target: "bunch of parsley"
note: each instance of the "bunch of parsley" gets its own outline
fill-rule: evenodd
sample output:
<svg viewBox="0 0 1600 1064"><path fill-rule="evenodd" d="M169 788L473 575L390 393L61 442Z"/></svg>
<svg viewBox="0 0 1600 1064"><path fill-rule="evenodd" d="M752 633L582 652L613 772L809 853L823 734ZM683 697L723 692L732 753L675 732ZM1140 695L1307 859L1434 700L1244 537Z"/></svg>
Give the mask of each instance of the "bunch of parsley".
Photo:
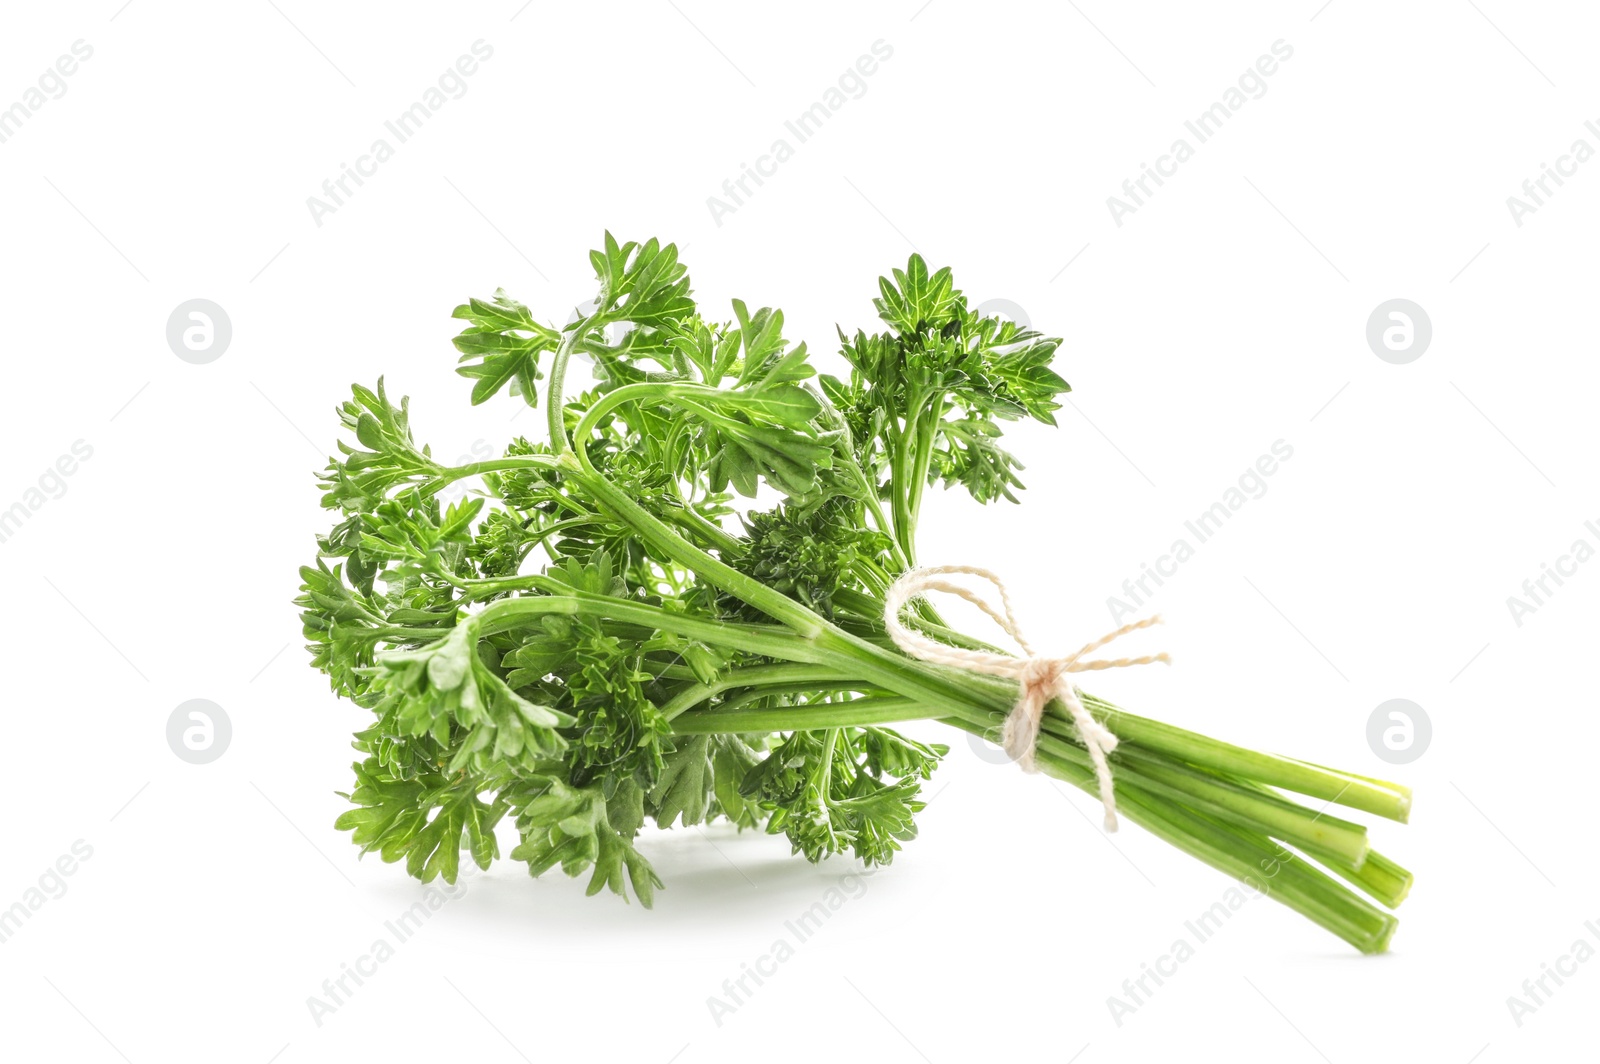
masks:
<svg viewBox="0 0 1600 1064"><path fill-rule="evenodd" d="M371 712L340 830L418 878L455 880L463 851L482 868L498 856L497 825L510 817L520 841L509 855L538 875L554 867L648 906L661 881L636 844L645 823L695 825L718 819L783 835L810 861L838 854L884 864L915 834L922 787L948 748L911 740L887 725L929 717L971 734L994 735L1017 695L1014 682L921 663L895 650L883 631L883 593L896 576L917 564L915 527L927 487L961 485L978 503L1017 499L1020 463L999 445L1003 422L1029 418L1051 424L1066 383L1050 367L1060 341L973 310L945 268L931 273L919 255L880 283L881 331L839 337L849 377L816 376L803 345L784 338L782 312L733 301L731 321L702 315L674 246L614 241L590 254L599 284L593 312L558 330L503 293L455 308L466 327L455 340L475 405L506 391L533 406L544 392L548 438L514 441L500 458L446 467L413 438L406 401L358 385L337 412L351 439L320 476L324 505L339 516L303 575L299 606L314 662L339 693ZM1365 827L1300 805L1285 790L1404 822L1411 802L1405 787L1229 745L1131 714L1086 694L1086 705L1123 740L1111 760L1121 813L1179 848L1275 897L1365 951L1384 950L1397 923L1389 909L1406 895L1412 876L1368 847ZM1057 704L1047 713L1037 759L1047 773L1094 793L1095 772L1071 722ZM910 621L956 646L980 647L921 604ZM592 360L598 385L571 399L563 385L572 357ZM738 515L731 503L765 485L780 503ZM473 489L447 505L440 492L460 480Z"/></svg>

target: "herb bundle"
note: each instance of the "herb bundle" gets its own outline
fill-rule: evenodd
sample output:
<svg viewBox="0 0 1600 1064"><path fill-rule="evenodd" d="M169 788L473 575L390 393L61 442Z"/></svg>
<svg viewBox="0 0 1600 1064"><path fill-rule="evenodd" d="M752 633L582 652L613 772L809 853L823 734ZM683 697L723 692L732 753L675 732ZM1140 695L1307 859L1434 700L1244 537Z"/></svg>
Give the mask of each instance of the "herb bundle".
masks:
<svg viewBox="0 0 1600 1064"><path fill-rule="evenodd" d="M337 413L352 438L320 476L324 506L338 513L297 598L314 662L337 692L370 711L348 810L336 822L358 845L424 880L456 878L463 850L482 868L499 855L495 826L511 817L521 841L509 854L537 876L555 867L648 906L661 881L635 844L647 819L662 828L716 820L784 835L809 861L846 853L868 864L887 863L915 834L922 787L948 748L912 740L888 725L927 717L975 735L994 736L1017 698L1016 681L922 662L897 651L884 630L884 594L896 577L916 566L915 532L925 489L961 485L979 502L1017 501L1020 464L1000 446L1001 423L1030 417L1050 425L1067 384L1050 367L1060 341L971 309L946 268L931 273L918 255L879 284L883 331L839 336L849 377L816 376L804 346L784 339L782 311L733 302L730 322L702 316L673 244L616 242L590 253L599 284L593 312L558 330L503 293L455 308L466 328L454 339L474 405L507 391L533 406L545 392L546 440L515 439L501 457L446 467L414 440L406 401L359 385ZM1368 953L1386 949L1412 876L1369 847L1365 826L1326 813L1333 804L1404 822L1411 802L1405 787L1212 740L1082 694L1086 709L1121 740L1110 760L1119 812L1176 847L1268 894ZM1033 755L1043 772L1095 794L1095 770L1069 715L1051 703ZM902 618L919 632L958 648L993 649L948 627L932 605L917 601ZM592 360L597 386L569 399L564 374L573 356ZM732 501L765 485L781 499L772 509L736 514ZM461 480L473 490L447 505L440 491Z"/></svg>

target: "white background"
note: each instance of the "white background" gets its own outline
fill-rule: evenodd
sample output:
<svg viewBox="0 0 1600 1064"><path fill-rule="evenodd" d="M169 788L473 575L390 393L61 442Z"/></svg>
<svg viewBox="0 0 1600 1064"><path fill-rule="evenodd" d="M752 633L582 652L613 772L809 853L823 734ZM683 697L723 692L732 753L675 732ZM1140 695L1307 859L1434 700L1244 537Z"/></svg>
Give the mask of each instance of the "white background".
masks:
<svg viewBox="0 0 1600 1064"><path fill-rule="evenodd" d="M1586 964L1518 1027L1505 1001L1600 919L1591 810L1596 732L1592 661L1600 565L1584 566L1518 627L1505 602L1600 518L1594 483L1594 255L1600 161L1582 167L1519 228L1505 202L1600 118L1593 12L1578 6L1474 2L1186 5L896 4L339 4L104 2L10 9L0 41L0 106L10 106L80 38L94 54L0 149L5 374L0 510L19 500L81 438L94 452L1 548L7 803L0 908L18 900L80 838L94 853L0 950L1 1039L8 1059L288 1062L450 1054L474 1060L978 1059L1153 1060L1177 1053L1306 1061L1513 1061L1590 1056L1600 964ZM1063 344L1057 367L1076 389L1058 428L1020 427L1008 438L1028 468L1025 504L980 510L959 492L931 497L923 560L991 564L1010 577L1036 644L1072 648L1110 626L1106 602L1280 438L1294 457L1156 596L1176 665L1101 676L1090 689L1189 728L1415 786L1413 823L1373 825L1374 843L1418 873L1391 955L1369 959L1274 903L1248 906L1120 1027L1105 1004L1230 883L1134 827L1107 839L1089 798L980 760L957 735L916 841L719 1027L705 1004L852 867L791 859L782 839L712 830L645 835L640 846L668 883L653 912L505 862L477 877L320 1026L307 1007L423 890L332 830L362 714L307 667L291 597L327 519L314 486L351 380L410 394L417 433L448 459L538 428L509 398L471 409L449 345L454 304L502 285L556 325L593 290L586 254L606 230L678 242L704 306L775 304L829 364L835 325L872 328L875 278L918 249L977 301L1008 298ZM305 204L480 38L494 53L446 106L319 227ZM1143 207L1116 226L1105 204L1281 38L1294 55ZM827 124L720 226L706 204L880 39L894 52ZM168 714L191 697L217 701L232 719L232 746L209 766L180 762L164 739ZM1391 366L1367 348L1367 315L1396 296L1425 307L1435 335L1420 360ZM234 339L211 365L180 362L164 339L172 308L200 296L227 309ZM1425 707L1434 739L1412 765L1388 766L1367 747L1368 715L1396 696Z"/></svg>

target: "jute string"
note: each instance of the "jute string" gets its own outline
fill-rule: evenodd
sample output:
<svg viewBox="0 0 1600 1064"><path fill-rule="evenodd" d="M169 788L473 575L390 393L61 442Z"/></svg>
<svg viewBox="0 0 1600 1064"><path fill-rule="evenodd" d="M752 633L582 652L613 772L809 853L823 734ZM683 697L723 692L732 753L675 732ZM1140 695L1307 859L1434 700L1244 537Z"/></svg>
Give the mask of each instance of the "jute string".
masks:
<svg viewBox="0 0 1600 1064"><path fill-rule="evenodd" d="M1044 709L1052 697L1058 697L1066 707L1091 757L1105 814L1105 829L1111 833L1117 830L1116 806L1107 755L1117 747L1118 739L1088 712L1069 674L1171 661L1166 653L1128 658L1084 660L1086 655L1130 633L1162 622L1157 615L1122 626L1062 658L1037 655L1018 626L1004 583L990 570L969 566L939 566L910 570L893 583L886 594L884 622L893 641L906 654L924 661L1017 680L1020 694L1002 729L1002 744L1008 755L1027 772L1038 772L1035 753ZM955 647L932 639L906 626L900 618L907 603L936 591L956 595L975 606L998 625L1026 654L1021 657ZM999 593L1003 614L978 593L943 578L954 575L970 575L989 581Z"/></svg>

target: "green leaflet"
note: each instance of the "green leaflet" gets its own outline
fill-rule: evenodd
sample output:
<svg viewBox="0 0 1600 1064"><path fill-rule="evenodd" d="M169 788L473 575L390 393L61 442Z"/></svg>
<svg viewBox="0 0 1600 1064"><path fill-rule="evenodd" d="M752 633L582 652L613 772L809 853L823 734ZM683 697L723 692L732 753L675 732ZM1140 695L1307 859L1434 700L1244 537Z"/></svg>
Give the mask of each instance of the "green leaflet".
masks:
<svg viewBox="0 0 1600 1064"><path fill-rule="evenodd" d="M453 342L461 355L458 374L476 380L470 397L474 406L483 403L509 384L514 384L516 392L531 406L537 406L537 382L543 375L539 367L540 356L554 349L559 341L559 334L535 321L528 307L507 296L504 290L497 290L492 301L473 299L455 308L452 316L472 322Z"/></svg>
<svg viewBox="0 0 1600 1064"><path fill-rule="evenodd" d="M555 729L575 722L571 715L532 703L516 693L480 656L474 624L459 624L446 637L417 650L389 652L378 656L374 690L390 693L403 701L395 720L405 735L429 735L438 745L454 750L445 771L453 773L470 766L486 771L501 762L534 767L540 757L560 753L568 744Z"/></svg>
<svg viewBox="0 0 1600 1064"><path fill-rule="evenodd" d="M346 796L356 807L340 815L334 827L352 832L352 840L365 852L378 852L385 862L405 860L408 873L426 883L439 876L454 884L458 875L460 854L464 848L479 867L485 869L500 855L493 828L505 811L503 805L485 803L469 790L450 787L437 777L426 780L393 779L375 757L353 766L357 779L356 788Z"/></svg>
<svg viewBox="0 0 1600 1064"><path fill-rule="evenodd" d="M1029 417L1053 426L1058 396L1071 388L1050 366L1060 342L1009 321L977 315L953 285L947 268L930 274L920 256L913 256L905 271L894 271L895 283L880 279L881 297L875 301L889 333L840 335L842 353L853 369L848 380L823 378L823 390L862 447L861 464L873 477L887 479L886 495L903 500L895 533L908 558L913 556L914 523L923 483L961 484L978 502L1017 501L1021 464L999 445L1000 421Z"/></svg>
<svg viewBox="0 0 1600 1064"><path fill-rule="evenodd" d="M839 728L793 733L747 776L741 791L768 812L767 831L786 833L795 852L815 861L832 854L850 852L868 865L890 863L903 843L915 837L914 814L925 806L919 798L920 781L928 778L947 748L911 743L890 730L881 728Z"/></svg>
<svg viewBox="0 0 1600 1064"><path fill-rule="evenodd" d="M374 390L354 384L353 397L336 408L342 425L355 436L360 448L340 440L337 445L344 459L332 461L319 477L324 491L322 506L354 514L379 503L393 486L438 474L442 468L430 458L426 447L418 448L413 440L409 423L408 400L402 399L398 407L389 402L382 377Z"/></svg>
<svg viewBox="0 0 1600 1064"><path fill-rule="evenodd" d="M940 330L965 310L964 296L953 288L951 271L947 266L930 275L921 254L913 254L905 270L893 269L894 282L879 277L881 298L873 300L881 318L900 335L914 334L925 329Z"/></svg>
<svg viewBox="0 0 1600 1064"><path fill-rule="evenodd" d="M508 800L516 811L516 822L523 841L511 852L512 859L528 862L530 874L536 877L559 865L567 875L575 877L593 869L587 891L590 896L605 888L626 899L629 887L647 909L653 905L654 890L663 885L652 867L633 847L630 834L619 831L612 824L605 799L597 787L574 788L555 778L533 779L513 787Z"/></svg>
<svg viewBox="0 0 1600 1064"><path fill-rule="evenodd" d="M714 775L712 736L685 736L666 757L658 780L649 797L654 809L654 818L660 827L671 827L676 821L687 827L703 823L710 807Z"/></svg>

